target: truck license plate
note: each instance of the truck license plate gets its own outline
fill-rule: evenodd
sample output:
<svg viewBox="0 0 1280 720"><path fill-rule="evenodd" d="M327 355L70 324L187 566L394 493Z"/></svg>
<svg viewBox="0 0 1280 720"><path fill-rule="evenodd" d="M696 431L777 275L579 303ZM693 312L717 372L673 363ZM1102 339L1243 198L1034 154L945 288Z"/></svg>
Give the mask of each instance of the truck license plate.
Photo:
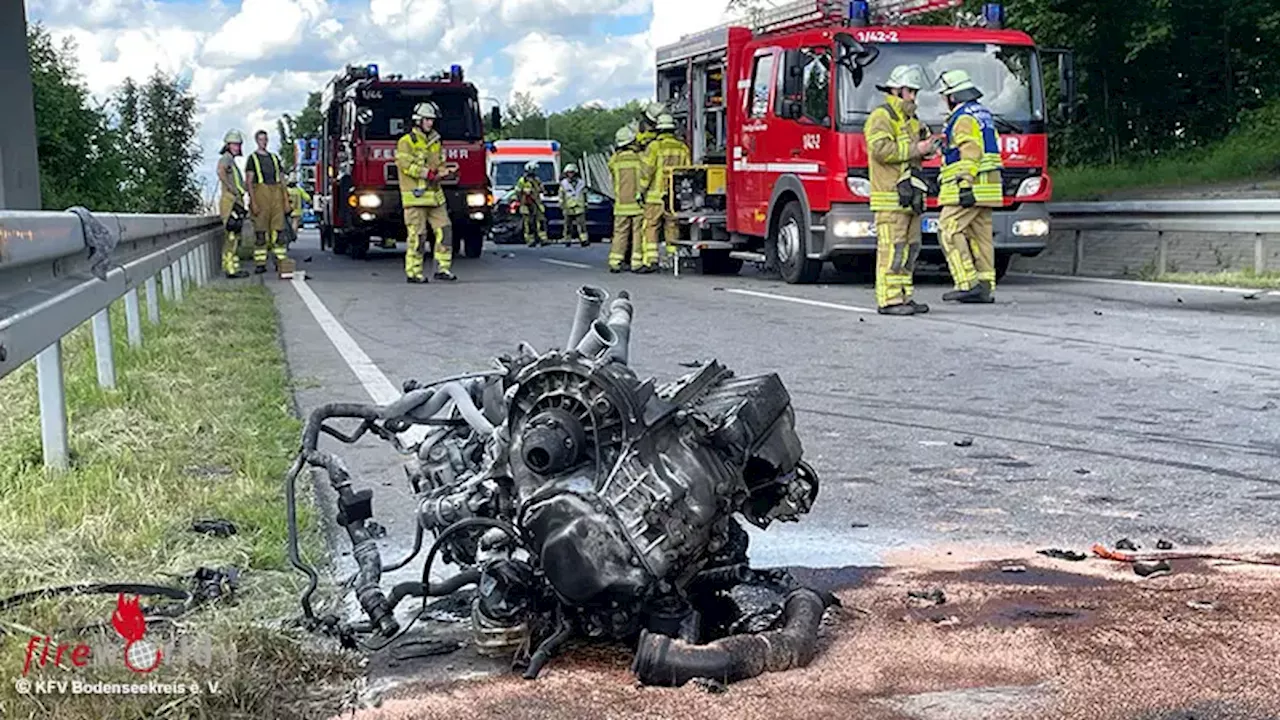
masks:
<svg viewBox="0 0 1280 720"><path fill-rule="evenodd" d="M923 218L922 233L937 233L939 228L939 222L937 218Z"/></svg>

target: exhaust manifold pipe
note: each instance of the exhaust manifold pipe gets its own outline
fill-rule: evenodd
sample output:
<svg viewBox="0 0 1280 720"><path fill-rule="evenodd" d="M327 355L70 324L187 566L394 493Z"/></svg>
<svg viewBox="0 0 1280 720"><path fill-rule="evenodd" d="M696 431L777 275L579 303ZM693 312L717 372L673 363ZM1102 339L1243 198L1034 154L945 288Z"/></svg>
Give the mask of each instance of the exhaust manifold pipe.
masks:
<svg viewBox="0 0 1280 720"><path fill-rule="evenodd" d="M617 338L617 342L610 351L609 356L613 359L624 364L628 364L629 356L629 344L631 325L634 311L628 291L620 291L618 298L613 301L610 306L610 313L607 324Z"/></svg>
<svg viewBox="0 0 1280 720"><path fill-rule="evenodd" d="M566 351L575 349L592 328L592 324L598 320L604 303L608 298L608 293L604 290L593 286L585 285L578 289L578 302L570 335L564 349Z"/></svg>
<svg viewBox="0 0 1280 720"><path fill-rule="evenodd" d="M618 345L618 340L613 330L608 324L601 320L596 320L590 325L590 330L575 347L576 351L589 358L598 358Z"/></svg>

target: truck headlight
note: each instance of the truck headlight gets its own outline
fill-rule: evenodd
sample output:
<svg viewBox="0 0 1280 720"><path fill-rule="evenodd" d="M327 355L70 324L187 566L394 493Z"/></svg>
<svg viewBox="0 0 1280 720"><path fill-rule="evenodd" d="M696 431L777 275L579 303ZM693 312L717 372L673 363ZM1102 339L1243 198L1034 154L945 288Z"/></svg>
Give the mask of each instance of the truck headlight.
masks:
<svg viewBox="0 0 1280 720"><path fill-rule="evenodd" d="M365 212L360 215L361 220L366 221L372 221L377 217L373 213Z"/></svg>
<svg viewBox="0 0 1280 720"><path fill-rule="evenodd" d="M469 193L466 198L468 207L477 208L486 206L488 203L488 198L485 193Z"/></svg>
<svg viewBox="0 0 1280 720"><path fill-rule="evenodd" d="M363 194L358 197L359 206L363 208L378 208L381 204L381 200L379 196L375 194Z"/></svg>
<svg viewBox="0 0 1280 720"><path fill-rule="evenodd" d="M863 197L871 197L871 184L869 179L857 177L848 177L846 180L847 187L853 195Z"/></svg>
<svg viewBox="0 0 1280 720"><path fill-rule="evenodd" d="M1041 237L1049 234L1050 227L1048 221L1043 219L1035 219L1031 220L1024 220L1015 222L1012 227L1013 234L1017 236L1028 237Z"/></svg>
<svg viewBox="0 0 1280 720"><path fill-rule="evenodd" d="M1026 197L1035 195L1041 192L1044 184L1043 177L1039 176L1025 178L1020 184L1016 193L1016 197Z"/></svg>
<svg viewBox="0 0 1280 720"><path fill-rule="evenodd" d="M834 235L838 237L852 238L853 237L869 237L874 236L874 231L872 222L863 220L843 220L835 223L832 229Z"/></svg>

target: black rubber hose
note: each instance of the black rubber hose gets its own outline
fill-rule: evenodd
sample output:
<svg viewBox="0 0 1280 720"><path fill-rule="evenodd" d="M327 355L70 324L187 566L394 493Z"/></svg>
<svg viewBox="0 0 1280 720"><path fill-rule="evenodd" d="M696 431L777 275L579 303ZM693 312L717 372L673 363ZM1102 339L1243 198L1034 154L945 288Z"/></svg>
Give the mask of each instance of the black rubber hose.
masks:
<svg viewBox="0 0 1280 720"><path fill-rule="evenodd" d="M481 573L478 569L463 570L458 574L428 588L422 582L414 581L401 582L394 586L388 596L387 602L393 610L405 597L439 597L449 595L467 585L478 583Z"/></svg>
<svg viewBox="0 0 1280 720"><path fill-rule="evenodd" d="M303 447L305 453L314 452L317 446L322 423L327 419L336 417L349 418L357 418L368 421L376 421L380 415L380 407L374 405L350 403L329 403L316 408L309 416L303 430Z"/></svg>
<svg viewBox="0 0 1280 720"><path fill-rule="evenodd" d="M814 591L802 589L789 594L784 605L784 625L781 629L759 633L733 635L705 645L696 645L663 635L642 631L632 669L642 684L678 687L695 678L711 678L727 684L762 674L806 666L815 656L818 628L826 606L821 597Z"/></svg>
<svg viewBox="0 0 1280 720"><path fill-rule="evenodd" d="M288 553L291 564L307 576L308 583L299 600L306 619L313 623L317 620L310 600L318 585L318 574L314 568L303 562L300 556L296 504L296 480L304 465L304 456L300 454L287 475L285 483L288 541Z"/></svg>

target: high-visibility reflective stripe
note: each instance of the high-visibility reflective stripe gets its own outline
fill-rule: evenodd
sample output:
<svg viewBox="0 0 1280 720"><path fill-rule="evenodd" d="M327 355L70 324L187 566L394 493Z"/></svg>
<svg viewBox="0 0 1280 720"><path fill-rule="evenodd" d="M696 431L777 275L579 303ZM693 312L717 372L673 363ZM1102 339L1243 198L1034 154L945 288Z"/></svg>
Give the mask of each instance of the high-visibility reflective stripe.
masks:
<svg viewBox="0 0 1280 720"><path fill-rule="evenodd" d="M905 213L910 212L910 208L903 208L899 203L899 198L897 192L873 192L871 196L870 205L871 210L879 212L896 212Z"/></svg>

